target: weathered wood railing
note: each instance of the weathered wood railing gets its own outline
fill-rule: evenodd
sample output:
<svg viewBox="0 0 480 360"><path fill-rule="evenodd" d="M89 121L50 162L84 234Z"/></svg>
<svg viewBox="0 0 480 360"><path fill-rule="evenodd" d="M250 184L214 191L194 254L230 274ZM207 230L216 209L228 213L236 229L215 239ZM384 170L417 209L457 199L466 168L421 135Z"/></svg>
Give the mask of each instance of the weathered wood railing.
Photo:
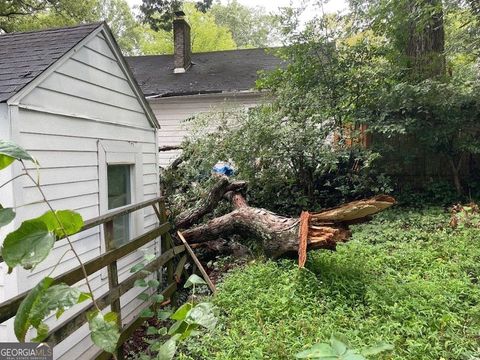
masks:
<svg viewBox="0 0 480 360"><path fill-rule="evenodd" d="M161 291L157 290L167 298L174 293L177 287L177 282L182 273L187 258L184 254L174 270L174 257L185 251L184 245L175 246L169 233L170 227L167 218L164 200L161 196L157 198L126 206L103 215L86 221L80 232L94 227L103 225L104 231L104 237L106 252L84 263L88 276L106 267L108 271L108 280L109 288L108 292L96 297L96 303L101 310L109 306L118 314L121 333L117 355L119 359L123 358L121 346L130 335L144 322L143 318L137 317L128 324L123 325L121 314L120 297L128 291L133 288L135 281L145 276L140 272L135 273L119 283L117 268L117 260L135 251L158 237L162 236L161 249L161 254L145 266L145 270L153 272L164 267L167 269L167 282ZM152 230L131 240L116 249L113 242L113 219L143 209L152 206L160 224ZM94 309L94 304L89 304L80 311L66 319L50 331L46 341L50 344L55 345L61 342L87 322L86 313ZM0 323L14 317L20 304L30 291L26 291L0 304ZM82 267L78 266L55 278L55 283L65 283L71 286L84 278ZM112 354L102 353L96 359L108 359ZM149 307L155 305L147 303L145 307Z"/></svg>

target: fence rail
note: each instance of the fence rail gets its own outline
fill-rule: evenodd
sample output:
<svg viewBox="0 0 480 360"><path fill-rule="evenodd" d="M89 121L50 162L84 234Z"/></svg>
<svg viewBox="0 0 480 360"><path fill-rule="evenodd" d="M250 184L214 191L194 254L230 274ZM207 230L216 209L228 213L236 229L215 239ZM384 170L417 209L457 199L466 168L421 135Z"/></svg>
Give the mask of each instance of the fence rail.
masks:
<svg viewBox="0 0 480 360"><path fill-rule="evenodd" d="M98 308L103 309L109 306L118 314L119 324L121 331L119 349L116 354L119 359L123 359L121 346L130 335L143 323L144 319L137 317L126 326L122 326L122 320L120 302L120 297L132 288L136 280L144 276L142 273L135 273L119 283L117 267L117 261L157 238L162 236L161 249L161 255L145 265L145 270L152 272L167 267L167 283L163 290L157 290L167 298L176 291L177 282L181 275L187 258L184 254L174 269L174 257L186 251L184 245L175 246L169 233L170 225L167 220L165 205L163 196L157 198L126 206L101 216L86 221L80 232L94 227L103 225L104 231L104 237L106 252L84 263L85 271L90 275L106 267L108 271L108 280L109 290L100 296L95 297ZM153 229L133 239L119 247L114 247L113 228L113 219L143 209L152 206L160 224ZM50 330L46 342L55 345L64 340L87 322L86 313L94 308L93 302ZM20 304L30 292L26 291L0 304L0 323L14 317ZM84 276L80 265L54 278L54 283L64 283L72 285L82 280ZM112 355L104 352L99 354L96 359L109 359ZM147 303L146 308L156 305Z"/></svg>

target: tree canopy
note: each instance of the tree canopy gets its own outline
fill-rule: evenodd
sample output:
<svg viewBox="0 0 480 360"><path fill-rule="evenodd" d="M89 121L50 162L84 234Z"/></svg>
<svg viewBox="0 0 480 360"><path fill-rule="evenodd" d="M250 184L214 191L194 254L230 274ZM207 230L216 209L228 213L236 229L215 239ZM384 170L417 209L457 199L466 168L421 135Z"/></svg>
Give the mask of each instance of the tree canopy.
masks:
<svg viewBox="0 0 480 360"><path fill-rule="evenodd" d="M193 3L186 3L183 8L186 14L187 20L191 27L191 43L193 52L203 52L235 49L237 46L233 38L231 33L227 27L217 25L214 15L210 11L203 13L197 9ZM140 51L145 54L169 54L173 53L173 36L172 31L168 31L160 29L156 31L143 27L144 37L141 41L140 46Z"/></svg>
<svg viewBox="0 0 480 360"><path fill-rule="evenodd" d="M172 30L172 21L175 12L181 10L185 4L184 0L142 0L142 4L140 6L140 10L143 15L143 21L151 27L155 31L163 30L168 31ZM194 3L197 10L205 13L210 7L212 3L212 0L199 0Z"/></svg>
<svg viewBox="0 0 480 360"><path fill-rule="evenodd" d="M241 4L236 0L230 0L225 5L220 2L215 3L212 7L211 11L215 17L217 24L227 27L232 33L233 39L239 48L253 48L266 47L278 42L278 35L279 21L278 16L271 14L267 14L264 8L259 6L253 7L249 7Z"/></svg>

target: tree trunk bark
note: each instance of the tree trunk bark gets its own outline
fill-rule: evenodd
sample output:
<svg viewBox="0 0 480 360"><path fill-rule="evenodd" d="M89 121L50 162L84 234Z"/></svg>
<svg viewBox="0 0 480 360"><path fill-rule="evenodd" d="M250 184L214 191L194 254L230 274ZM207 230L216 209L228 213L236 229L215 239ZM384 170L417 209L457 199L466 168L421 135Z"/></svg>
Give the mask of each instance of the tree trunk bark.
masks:
<svg viewBox="0 0 480 360"><path fill-rule="evenodd" d="M451 168L454 185L456 190L457 194L461 196L464 193L460 178L460 170L462 159L459 160L458 166L456 166L454 161L453 158L449 158L450 168Z"/></svg>
<svg viewBox="0 0 480 360"><path fill-rule="evenodd" d="M233 191L227 192L226 196L232 203L235 209L229 213L211 220L206 223L182 232L186 240L191 244L213 241L235 234L252 237L260 241L267 256L276 257L299 250L299 219L281 216L267 210L248 206L243 196ZM338 207L317 213L310 214L310 220L308 226L307 249L335 249L337 244L348 240L351 234L348 225L369 220L370 216L389 207L394 204L395 200L388 196L383 195L371 199L352 202ZM204 205L185 213L186 215L177 220L176 224L191 224L199 219L199 214L205 214L214 207L215 202L221 197L222 189L235 189L234 184L246 184L240 182L227 184L229 179L222 178L213 188L209 197L210 201L205 201Z"/></svg>
<svg viewBox="0 0 480 360"><path fill-rule="evenodd" d="M405 51L413 72L418 77L424 79L440 75L444 75L446 71L445 46L445 35L443 15L443 9L441 0L410 0L407 10L411 17L408 27L408 39ZM423 14L428 7L434 10L427 15Z"/></svg>

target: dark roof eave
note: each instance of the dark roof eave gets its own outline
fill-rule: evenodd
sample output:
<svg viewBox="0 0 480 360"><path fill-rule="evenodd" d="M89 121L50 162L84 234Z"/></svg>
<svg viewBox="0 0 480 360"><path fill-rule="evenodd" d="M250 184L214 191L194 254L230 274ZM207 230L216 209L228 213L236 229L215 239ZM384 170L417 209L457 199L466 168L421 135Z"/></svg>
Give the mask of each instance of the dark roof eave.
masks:
<svg viewBox="0 0 480 360"><path fill-rule="evenodd" d="M158 94L145 95L148 100L149 99L163 98L179 96L192 96L197 95L220 94L239 94L261 92L261 91L254 89L248 89L244 90L233 90L229 91L221 90L205 90L199 91L177 92L170 92Z"/></svg>

